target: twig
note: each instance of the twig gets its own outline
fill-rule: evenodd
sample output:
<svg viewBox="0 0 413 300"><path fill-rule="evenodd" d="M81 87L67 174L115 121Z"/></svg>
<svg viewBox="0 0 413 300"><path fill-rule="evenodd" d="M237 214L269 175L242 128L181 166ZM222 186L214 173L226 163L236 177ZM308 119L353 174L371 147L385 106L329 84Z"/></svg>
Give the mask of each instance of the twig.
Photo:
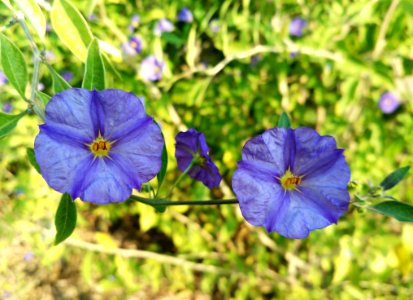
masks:
<svg viewBox="0 0 413 300"><path fill-rule="evenodd" d="M372 54L373 59L379 57L386 43L385 36L391 19L394 13L396 8L400 1L401 0L393 0L390 5L383 22L381 25L378 37Z"/></svg>
<svg viewBox="0 0 413 300"><path fill-rule="evenodd" d="M91 243L79 240L69 239L63 243L69 246L85 249L89 251L97 252L112 255L118 255L123 257L130 258L152 259L157 261L163 263L180 266L184 268L187 268L195 271L207 273L227 274L234 275L240 277L246 277L243 273L231 270L227 270L216 266L196 263L177 257L160 254L153 252L142 250L133 249L113 248L108 248L101 245Z"/></svg>

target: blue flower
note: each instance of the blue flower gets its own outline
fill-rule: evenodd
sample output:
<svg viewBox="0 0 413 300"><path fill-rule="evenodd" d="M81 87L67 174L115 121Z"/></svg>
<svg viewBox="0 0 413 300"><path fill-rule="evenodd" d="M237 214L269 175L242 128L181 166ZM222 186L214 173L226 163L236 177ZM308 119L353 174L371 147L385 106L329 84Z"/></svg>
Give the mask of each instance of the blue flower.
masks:
<svg viewBox="0 0 413 300"><path fill-rule="evenodd" d="M3 104L2 111L6 113L10 113L12 111L13 107L11 103L10 102L6 102Z"/></svg>
<svg viewBox="0 0 413 300"><path fill-rule="evenodd" d="M136 14L134 14L131 18L130 23L128 27L129 31L133 33L139 25L140 21L140 16Z"/></svg>
<svg viewBox="0 0 413 300"><path fill-rule="evenodd" d="M155 34L159 36L164 32L170 32L174 31L174 26L172 22L167 19L160 19L157 23L154 30Z"/></svg>
<svg viewBox="0 0 413 300"><path fill-rule="evenodd" d="M283 128L273 128L248 141L242 151L242 159L238 164L238 168L233 175L232 186L239 201L242 214L248 222L255 226L264 226L268 232L276 232L288 238L305 238L313 230L323 228L337 221L347 210L349 203L349 194L346 188L350 178L350 170L341 149L337 149L335 139L330 136L320 136L314 129L306 128L289 129Z"/></svg>
<svg viewBox="0 0 413 300"><path fill-rule="evenodd" d="M141 53L143 46L142 40L137 36L131 36L128 42L124 43L122 46L123 51L126 55L133 56L137 54Z"/></svg>
<svg viewBox="0 0 413 300"><path fill-rule="evenodd" d="M82 201L103 204L124 201L130 197L133 188L140 189L142 184L150 180L159 172L162 163L161 158L164 143L161 131L152 118L146 115L142 102L132 94L120 90L110 89L100 91L77 88L71 88L53 96L46 106L46 117L45 124L40 125L40 131L35 140L34 151L42 175L50 187L61 193L69 193L73 199L79 197Z"/></svg>
<svg viewBox="0 0 413 300"><path fill-rule="evenodd" d="M0 86L3 85L7 84L8 82L8 80L6 76L3 72L0 71Z"/></svg>
<svg viewBox="0 0 413 300"><path fill-rule="evenodd" d="M390 114L396 111L399 106L400 106L400 102L398 98L392 93L390 92L386 92L381 95L379 102L379 107L382 112L386 114Z"/></svg>
<svg viewBox="0 0 413 300"><path fill-rule="evenodd" d="M164 66L164 62L163 62L159 60L154 56L152 55L147 57L141 62L140 71L140 76L144 79L150 81L156 81L161 79Z"/></svg>
<svg viewBox="0 0 413 300"><path fill-rule="evenodd" d="M219 185L222 178L217 167L212 161L209 155L209 150L205 140L204 134L198 132L194 129L190 129L187 131L178 133L175 139L176 141L176 148L175 157L176 157L179 170L184 172L190 165L193 161L193 165L187 174L196 180L200 181L210 189Z"/></svg>
<svg viewBox="0 0 413 300"><path fill-rule="evenodd" d="M192 13L187 7L183 8L179 11L177 16L178 20L182 22L191 23L193 20L193 15Z"/></svg>
<svg viewBox="0 0 413 300"><path fill-rule="evenodd" d="M304 28L306 27L307 23L307 21L301 18L297 17L295 17L291 22L289 26L289 29L290 35L299 37L302 36Z"/></svg>
<svg viewBox="0 0 413 300"><path fill-rule="evenodd" d="M69 82L73 80L74 76L74 74L70 71L63 71L61 74L61 75L65 81Z"/></svg>

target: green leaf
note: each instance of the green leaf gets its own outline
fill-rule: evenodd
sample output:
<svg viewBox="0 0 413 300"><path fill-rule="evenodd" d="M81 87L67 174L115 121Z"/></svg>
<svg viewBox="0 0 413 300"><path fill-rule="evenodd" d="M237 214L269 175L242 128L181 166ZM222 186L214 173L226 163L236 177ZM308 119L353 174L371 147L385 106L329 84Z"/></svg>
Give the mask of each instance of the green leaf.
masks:
<svg viewBox="0 0 413 300"><path fill-rule="evenodd" d="M375 205L367 207L368 209L382 214L389 217L392 217L402 222L413 222L413 206L409 204L398 201L385 201Z"/></svg>
<svg viewBox="0 0 413 300"><path fill-rule="evenodd" d="M24 112L18 115L11 115L3 113L0 112L0 139L4 137L10 133L16 126L19 121L23 116L27 114L27 111Z"/></svg>
<svg viewBox="0 0 413 300"><path fill-rule="evenodd" d="M288 116L285 112L283 112L280 117L279 121L278 122L278 127L285 128L289 128L291 127L291 123Z"/></svg>
<svg viewBox="0 0 413 300"><path fill-rule="evenodd" d="M164 142L164 144L162 152L162 165L160 170L157 175L158 184L157 193L157 195L159 191L164 180L166 174L168 162L168 155L166 147L165 140L162 130L161 131L161 132ZM159 124L155 121L154 121L157 126L161 129L161 128Z"/></svg>
<svg viewBox="0 0 413 300"><path fill-rule="evenodd" d="M166 146L164 145L162 152L162 164L161 169L157 175L158 184L159 188L162 184L164 180L166 174L168 162L168 156Z"/></svg>
<svg viewBox="0 0 413 300"><path fill-rule="evenodd" d="M404 178L407 174L410 168L410 166L405 166L407 167L403 167L396 170L387 176L380 184L380 185L383 189L384 190L388 190L392 188L397 185L400 181L404 179Z"/></svg>
<svg viewBox="0 0 413 300"><path fill-rule="evenodd" d="M38 164L35 157L34 149L32 148L27 148L26 150L28 158L30 163L36 170L39 174L41 174L39 165Z"/></svg>
<svg viewBox="0 0 413 300"><path fill-rule="evenodd" d="M56 93L60 92L69 88L71 88L71 85L66 81L65 81L63 77L54 70L54 68L48 65L49 70L51 74L53 83L53 87L54 93Z"/></svg>
<svg viewBox="0 0 413 300"><path fill-rule="evenodd" d="M186 47L187 51L185 57L186 62L191 69L194 68L197 57L200 51L199 47L197 47L196 38L196 26L193 26L190 31L188 38Z"/></svg>
<svg viewBox="0 0 413 300"><path fill-rule="evenodd" d="M97 40L93 39L89 46L88 51L87 59L85 67L84 79L83 80L82 87L90 90L94 89L101 90L105 89L105 69L103 59L99 49L99 45Z"/></svg>
<svg viewBox="0 0 413 300"><path fill-rule="evenodd" d="M59 244L70 236L74 230L76 225L77 217L76 206L68 193L63 194L58 207L55 218L55 224L57 232L55 238L55 245Z"/></svg>
<svg viewBox="0 0 413 300"><path fill-rule="evenodd" d="M42 41L43 43L44 41L46 30L46 20L44 15L41 9L35 0L15 0L15 2L18 6L20 10L24 13L25 17L29 20L36 32Z"/></svg>
<svg viewBox="0 0 413 300"><path fill-rule="evenodd" d="M75 6L69 0L54 0L51 12L51 23L60 40L68 47L71 52L83 62L86 62L87 52L87 48L93 37L87 22Z"/></svg>
<svg viewBox="0 0 413 300"><path fill-rule="evenodd" d="M46 104L50 101L51 97L48 95L40 91L36 91L36 96L42 101L44 106L46 106Z"/></svg>
<svg viewBox="0 0 413 300"><path fill-rule="evenodd" d="M15 88L20 95L25 99L25 91L28 79L27 66L22 53L9 39L2 34L0 34L1 46L1 60L4 72L10 82Z"/></svg>

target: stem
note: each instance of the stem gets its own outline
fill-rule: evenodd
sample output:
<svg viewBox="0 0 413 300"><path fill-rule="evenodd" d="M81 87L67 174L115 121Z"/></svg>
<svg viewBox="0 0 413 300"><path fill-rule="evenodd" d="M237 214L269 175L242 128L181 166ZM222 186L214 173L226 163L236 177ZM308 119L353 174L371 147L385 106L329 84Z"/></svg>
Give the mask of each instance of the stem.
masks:
<svg viewBox="0 0 413 300"><path fill-rule="evenodd" d="M29 41L33 51L33 72L31 86L31 93L29 103L35 113L45 122L45 116L43 106L41 102L37 100L36 93L37 87L39 83L39 74L40 64L42 60L40 52L24 20L23 16L17 15L17 19L23 30L26 36Z"/></svg>
<svg viewBox="0 0 413 300"><path fill-rule="evenodd" d="M390 5L383 22L381 25L378 37L373 51L372 56L375 59L379 57L386 43L385 36L391 19L400 1L401 0L393 0Z"/></svg>
<svg viewBox="0 0 413 300"><path fill-rule="evenodd" d="M171 187L166 197L167 199L172 193L172 192L174 189L180 182L189 171L194 165L194 160L191 161L191 162L185 170L180 175L175 182Z"/></svg>
<svg viewBox="0 0 413 300"><path fill-rule="evenodd" d="M166 206L187 205L212 205L233 204L237 204L239 203L237 199L212 200L190 200L174 201L162 199L154 200L138 196L133 195L128 199L135 201L143 203L149 205L153 207L160 206Z"/></svg>

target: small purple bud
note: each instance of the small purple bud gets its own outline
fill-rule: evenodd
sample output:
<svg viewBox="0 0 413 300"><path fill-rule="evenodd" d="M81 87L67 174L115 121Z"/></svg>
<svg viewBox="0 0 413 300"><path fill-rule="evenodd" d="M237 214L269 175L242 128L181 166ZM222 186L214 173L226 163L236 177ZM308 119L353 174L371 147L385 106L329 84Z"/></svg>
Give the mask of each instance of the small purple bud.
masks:
<svg viewBox="0 0 413 300"><path fill-rule="evenodd" d="M6 113L10 113L12 111L12 107L13 108L11 103L9 102L7 102L3 104L3 106L2 111Z"/></svg>
<svg viewBox="0 0 413 300"><path fill-rule="evenodd" d="M92 22L97 20L99 18L94 14L89 15L87 18L89 21L93 21Z"/></svg>
<svg viewBox="0 0 413 300"><path fill-rule="evenodd" d="M210 20L209 26L210 30L214 33L215 33L219 32L220 28L220 26L217 20L212 20L211 22Z"/></svg>
<svg viewBox="0 0 413 300"><path fill-rule="evenodd" d="M178 16L177 17L179 21L189 23L193 22L193 15L192 13L187 7L183 8L178 12Z"/></svg>
<svg viewBox="0 0 413 300"><path fill-rule="evenodd" d="M8 291L4 291L2 297L3 295L3 299L7 299L11 296L11 292Z"/></svg>
<svg viewBox="0 0 413 300"><path fill-rule="evenodd" d="M45 89L45 85L41 82L39 82L37 88L39 91L43 91Z"/></svg>
<svg viewBox="0 0 413 300"><path fill-rule="evenodd" d="M379 107L382 112L386 114L390 114L396 111L399 106L400 106L400 102L398 98L392 93L390 92L386 92L381 95L379 102Z"/></svg>
<svg viewBox="0 0 413 300"><path fill-rule="evenodd" d="M28 252L24 255L24 260L27 262L33 260L34 256L34 254L30 251Z"/></svg>
<svg viewBox="0 0 413 300"><path fill-rule="evenodd" d="M8 83L8 80L6 76L3 72L0 71L0 86Z"/></svg>
<svg viewBox="0 0 413 300"><path fill-rule="evenodd" d="M128 27L128 28L130 32L134 32L137 27L139 26L140 20L140 16L136 14L134 14L131 18L130 23Z"/></svg>
<svg viewBox="0 0 413 300"><path fill-rule="evenodd" d="M174 31L174 26L172 22L167 19L163 19L159 20L155 27L154 31L156 35L160 36L163 32L170 32Z"/></svg>
<svg viewBox="0 0 413 300"><path fill-rule="evenodd" d="M289 28L290 35L299 37L302 36L303 32L303 30L306 26L307 25L307 21L301 18L297 17L295 17L291 22Z"/></svg>
<svg viewBox="0 0 413 300"><path fill-rule="evenodd" d="M70 71L63 71L61 74L61 75L65 81L69 82L73 80L74 76L74 74Z"/></svg>
<svg viewBox="0 0 413 300"><path fill-rule="evenodd" d="M45 61L52 61L56 58L55 54L51 51L47 51L49 50L45 51L44 50L43 56L44 54L44 58L47 60Z"/></svg>

